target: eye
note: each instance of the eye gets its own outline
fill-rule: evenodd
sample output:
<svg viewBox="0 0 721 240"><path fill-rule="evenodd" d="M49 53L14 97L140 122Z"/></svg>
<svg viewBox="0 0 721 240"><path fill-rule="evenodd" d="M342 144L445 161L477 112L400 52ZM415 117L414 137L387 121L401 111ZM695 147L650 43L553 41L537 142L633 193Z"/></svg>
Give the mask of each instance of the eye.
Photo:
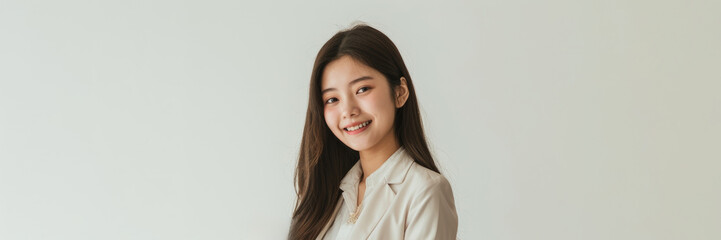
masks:
<svg viewBox="0 0 721 240"><path fill-rule="evenodd" d="M333 103L339 100L336 99L338 98L330 98L324 102L326 103L324 104L328 104Z"/></svg>
<svg viewBox="0 0 721 240"><path fill-rule="evenodd" d="M357 93L362 93L367 91L371 89L370 87L362 87L358 89Z"/></svg>

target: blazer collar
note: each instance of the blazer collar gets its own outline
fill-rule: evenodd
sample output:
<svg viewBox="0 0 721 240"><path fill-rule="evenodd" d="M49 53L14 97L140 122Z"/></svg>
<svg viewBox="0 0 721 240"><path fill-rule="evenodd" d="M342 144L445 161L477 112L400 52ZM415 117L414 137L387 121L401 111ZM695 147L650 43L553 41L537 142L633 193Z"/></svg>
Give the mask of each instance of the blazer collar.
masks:
<svg viewBox="0 0 721 240"><path fill-rule="evenodd" d="M404 148L402 146L383 163L381 167L372 174L366 180L367 191L361 212L351 235L353 239L366 239L370 234L386 212L388 208L394 201L396 194L390 186L390 184L398 184L403 182L408 172L414 161L406 152ZM342 191L357 191L357 186L361 173L360 162L358 162L342 180L341 187Z"/></svg>
<svg viewBox="0 0 721 240"><path fill-rule="evenodd" d="M366 179L366 186L369 188L377 186L381 184L397 184L403 182L410 165L415 161L407 154L405 149L401 146L374 172ZM357 185L360 181L362 170L359 160L348 172L341 181L340 188L343 191L357 191Z"/></svg>

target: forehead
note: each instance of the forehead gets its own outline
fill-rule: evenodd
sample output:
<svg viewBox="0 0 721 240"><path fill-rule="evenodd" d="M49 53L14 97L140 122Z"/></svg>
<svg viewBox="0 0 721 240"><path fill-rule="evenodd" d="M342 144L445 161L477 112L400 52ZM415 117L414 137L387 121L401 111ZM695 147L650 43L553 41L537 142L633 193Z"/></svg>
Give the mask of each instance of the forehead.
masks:
<svg viewBox="0 0 721 240"><path fill-rule="evenodd" d="M376 79L381 75L378 71L346 55L327 64L323 72L321 85L321 89L333 87L341 87L347 85L349 82L362 76L370 76Z"/></svg>

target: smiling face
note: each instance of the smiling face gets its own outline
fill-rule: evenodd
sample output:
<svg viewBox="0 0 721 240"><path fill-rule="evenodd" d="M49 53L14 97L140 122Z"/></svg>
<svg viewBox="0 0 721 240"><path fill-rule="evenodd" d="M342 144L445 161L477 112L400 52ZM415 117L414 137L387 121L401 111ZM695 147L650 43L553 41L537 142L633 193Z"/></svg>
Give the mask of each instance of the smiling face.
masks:
<svg viewBox="0 0 721 240"><path fill-rule="evenodd" d="M370 149L381 144L397 144L393 129L396 107L403 104L394 100L391 94L391 87L386 77L376 70L348 56L344 56L327 64L323 72L321 87L325 122L336 137L349 147L357 151L362 151Z"/></svg>

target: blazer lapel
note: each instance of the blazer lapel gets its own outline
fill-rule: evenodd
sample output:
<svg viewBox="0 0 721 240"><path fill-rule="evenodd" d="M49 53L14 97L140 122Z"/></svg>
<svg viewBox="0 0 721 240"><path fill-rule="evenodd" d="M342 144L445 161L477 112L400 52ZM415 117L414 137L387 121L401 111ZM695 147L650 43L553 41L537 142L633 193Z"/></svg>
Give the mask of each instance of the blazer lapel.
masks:
<svg viewBox="0 0 721 240"><path fill-rule="evenodd" d="M363 209L361 209L361 215L357 221L353 232L351 235L353 239L366 239L374 229L377 224L385 214L388 208L392 203L395 197L395 194L392 190L389 185L385 183L370 195L365 197L367 198L363 204Z"/></svg>
<svg viewBox="0 0 721 240"><path fill-rule="evenodd" d="M404 149L400 149L394 161L387 161L388 169L378 176L380 181L376 182L377 186L373 187L377 189L370 191L368 195L364 196L363 207L352 234L352 239L367 239L387 211L389 207L394 201L396 194L393 190L390 185L402 183L408 171L414 162L412 158L405 153ZM372 187L367 185L368 189Z"/></svg>

